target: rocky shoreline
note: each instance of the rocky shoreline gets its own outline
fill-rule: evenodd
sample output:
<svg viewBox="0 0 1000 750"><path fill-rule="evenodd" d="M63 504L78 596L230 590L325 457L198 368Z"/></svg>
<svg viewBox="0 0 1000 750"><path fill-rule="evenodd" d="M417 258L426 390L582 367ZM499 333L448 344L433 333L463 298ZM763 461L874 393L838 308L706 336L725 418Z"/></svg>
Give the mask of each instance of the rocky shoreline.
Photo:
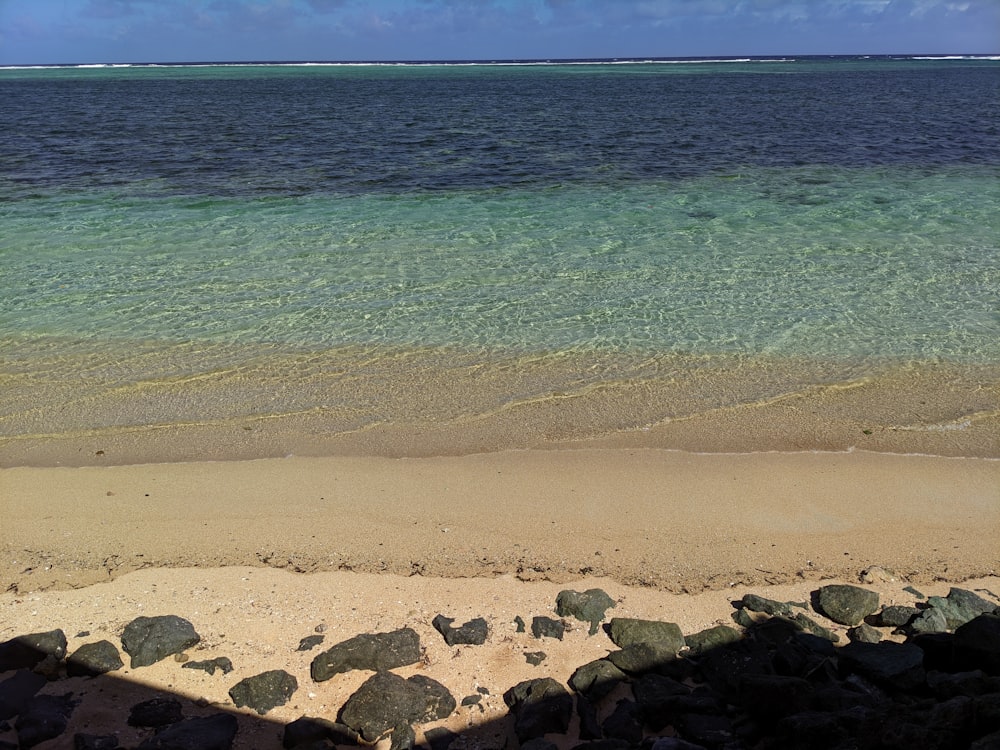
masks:
<svg viewBox="0 0 1000 750"><path fill-rule="evenodd" d="M815 588L808 601L782 601L747 592L719 616L719 624L686 635L675 622L615 616L616 600L599 588L560 591L549 612L519 617L499 628L486 611L461 623L441 612L432 621L433 630L405 626L382 632L365 632L327 646L324 626L302 635L296 653L312 684L283 669L236 671L223 643L215 644L209 659L190 659L201 640L197 623L177 615L136 616L119 629L119 644L78 631L70 641L56 622L51 630L21 634L0 644L0 749L30 748L226 750L237 747L280 747L305 750L367 744L402 750L418 746L438 750L589 747L597 750L670 749L869 748L1000 748L1000 601L992 590L952 587L946 596L929 596L907 586L913 606L881 602L878 592L865 585L828 584ZM435 652L468 659L491 640L520 638L523 658L540 676L459 695L421 671ZM126 704L112 698L111 684L128 659L131 680L153 665L173 664L178 670L198 670L227 681L229 705L190 698L161 688L132 694L143 699ZM338 706L277 724L266 718L296 697L335 677L359 671L370 675ZM607 656L582 660L565 682L546 674L546 648L564 640L603 639ZM71 719L97 706L103 715L93 731L73 731ZM81 695L106 692L107 698L86 704ZM485 711L502 698L502 711Z"/></svg>

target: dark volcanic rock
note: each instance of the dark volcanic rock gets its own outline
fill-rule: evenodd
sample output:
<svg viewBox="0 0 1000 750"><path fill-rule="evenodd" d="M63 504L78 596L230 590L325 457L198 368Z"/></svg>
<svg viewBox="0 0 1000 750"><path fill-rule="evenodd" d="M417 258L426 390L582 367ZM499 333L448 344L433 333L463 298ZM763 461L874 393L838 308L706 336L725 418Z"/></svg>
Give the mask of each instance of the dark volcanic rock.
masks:
<svg viewBox="0 0 1000 750"><path fill-rule="evenodd" d="M115 735L94 735L82 733L77 733L74 737L74 750L116 750L120 747L119 738Z"/></svg>
<svg viewBox="0 0 1000 750"><path fill-rule="evenodd" d="M624 672L635 675L658 671L677 659L673 643L662 641L640 642L632 643L621 649L610 653L607 658L610 662Z"/></svg>
<svg viewBox="0 0 1000 750"><path fill-rule="evenodd" d="M588 663L578 668L569 679L569 684L572 689L588 698L592 702L598 701L620 684L628 680L627 674L606 659L599 659Z"/></svg>
<svg viewBox="0 0 1000 750"><path fill-rule="evenodd" d="M335 745L358 745L359 737L355 731L345 725L322 718L317 718L304 716L291 722L284 727L282 739L282 747L289 749L312 743L329 740Z"/></svg>
<svg viewBox="0 0 1000 750"><path fill-rule="evenodd" d="M947 625L947 629L953 630L980 615L995 612L997 605L970 591L952 587L946 597L931 596L927 599L927 603L931 608L939 611L945 618Z"/></svg>
<svg viewBox="0 0 1000 750"><path fill-rule="evenodd" d="M145 740L138 746L139 750L230 750L239 726L236 719L232 714L215 714L207 717L197 717L178 722L167 727L157 734Z"/></svg>
<svg viewBox="0 0 1000 750"><path fill-rule="evenodd" d="M413 750L416 745L416 737L415 730L409 724L403 724L393 728L390 737L390 745L389 750Z"/></svg>
<svg viewBox="0 0 1000 750"><path fill-rule="evenodd" d="M965 668L980 668L990 675L1000 675L1000 615L984 614L973 619L956 629L954 639L956 654L959 664Z"/></svg>
<svg viewBox="0 0 1000 750"><path fill-rule="evenodd" d="M922 612L910 622L909 626L914 633L942 633L948 630L948 622L945 614L939 609L935 607L930 607Z"/></svg>
<svg viewBox="0 0 1000 750"><path fill-rule="evenodd" d="M689 649L687 655L696 656L702 653L740 640L743 635L739 630L725 625L720 625L683 637Z"/></svg>
<svg viewBox="0 0 1000 750"><path fill-rule="evenodd" d="M924 651L916 645L885 642L877 644L854 642L838 649L838 659L841 667L865 677L880 685L902 690L910 690L922 684L925 678L923 665Z"/></svg>
<svg viewBox="0 0 1000 750"><path fill-rule="evenodd" d="M131 656L131 669L151 665L170 655L178 653L198 643L200 638L189 621L174 615L152 617L139 617L126 625L121 638L123 650Z"/></svg>
<svg viewBox="0 0 1000 750"><path fill-rule="evenodd" d="M654 621L631 618L613 618L608 625L608 633L613 643L621 648L640 643L650 644L655 643L659 644L667 651L671 651L676 655L685 645L685 639L678 625L668 622Z"/></svg>
<svg viewBox="0 0 1000 750"><path fill-rule="evenodd" d="M812 709L813 687L807 680L798 677L779 675L748 674L743 677L741 688L740 703L746 707L754 717L761 721L772 722L789 715Z"/></svg>
<svg viewBox="0 0 1000 750"><path fill-rule="evenodd" d="M36 694L48 681L45 676L37 674L27 669L20 669L10 677L0 683L0 722L9 719L23 712Z"/></svg>
<svg viewBox="0 0 1000 750"><path fill-rule="evenodd" d="M540 616L535 616L532 621L531 632L535 638L549 637L561 640L564 638L565 626L562 622L548 617Z"/></svg>
<svg viewBox="0 0 1000 750"><path fill-rule="evenodd" d="M195 669L204 671L213 676L216 670L221 670L222 674L227 674L233 671L233 665L230 659L226 657L216 657L215 659L199 661L190 661L182 664L182 668Z"/></svg>
<svg viewBox="0 0 1000 750"><path fill-rule="evenodd" d="M488 635L488 626L486 620L482 618L476 618L465 623L456 629L451 626L455 619L439 614L432 621L433 627L442 635L449 646L464 644L471 645L481 645L485 642Z"/></svg>
<svg viewBox="0 0 1000 750"><path fill-rule="evenodd" d="M117 647L107 639L82 645L66 659L66 671L68 676L94 676L121 669L124 665Z"/></svg>
<svg viewBox="0 0 1000 750"><path fill-rule="evenodd" d="M66 729L71 715L78 702L73 700L71 694L61 696L47 695L37 695L31 699L23 712L19 714L15 725L19 746L26 749L60 736Z"/></svg>
<svg viewBox="0 0 1000 750"><path fill-rule="evenodd" d="M381 671L369 678L345 703L340 712L339 721L356 732L367 742L373 742L396 727L422 723L442 719L450 715L456 708L455 700L444 686L422 675L416 675L406 680L390 672Z"/></svg>
<svg viewBox="0 0 1000 750"><path fill-rule="evenodd" d="M774 616L781 616L790 618L794 616L795 612L791 604L770 599L753 594L745 594L741 601L742 608L755 612L759 612Z"/></svg>
<svg viewBox="0 0 1000 750"><path fill-rule="evenodd" d="M881 631L874 627L862 622L861 624L853 628L848 631L848 636L851 641L856 641L870 643L877 643L881 641L882 637Z"/></svg>
<svg viewBox="0 0 1000 750"><path fill-rule="evenodd" d="M604 619L607 609L616 607L616 602L603 590L594 588L583 592L568 590L561 591L557 596L556 605L556 613L562 617L572 616L579 620L590 623L589 635L596 635L600 622Z"/></svg>
<svg viewBox="0 0 1000 750"><path fill-rule="evenodd" d="M431 750L447 750L454 741L460 736L444 727L438 727L425 731L425 739L430 746Z"/></svg>
<svg viewBox="0 0 1000 750"><path fill-rule="evenodd" d="M618 701L615 708L602 724L602 729L605 737L625 740L632 745L638 744L642 740L643 734L643 725L639 707L633 700L623 699Z"/></svg>
<svg viewBox="0 0 1000 750"><path fill-rule="evenodd" d="M883 608L881 612L877 615L878 620L878 624L888 627L902 627L907 625L916 617L920 614L921 610L915 607L896 605Z"/></svg>
<svg viewBox="0 0 1000 750"><path fill-rule="evenodd" d="M298 688L297 678L283 670L271 670L242 680L232 687L228 693L237 707L245 706L254 709L258 714L264 715L271 709L285 704Z"/></svg>
<svg viewBox="0 0 1000 750"><path fill-rule="evenodd" d="M527 652L524 654L527 663L533 666L539 666L547 657L546 653L540 651L538 652Z"/></svg>
<svg viewBox="0 0 1000 750"><path fill-rule="evenodd" d="M182 707L179 701L171 698L154 698L137 704L132 707L127 721L130 726L143 727L161 727L176 723L183 718Z"/></svg>
<svg viewBox="0 0 1000 750"><path fill-rule="evenodd" d="M325 636L318 634L312 635L302 638L296 650L299 651L308 651L318 646L324 642Z"/></svg>
<svg viewBox="0 0 1000 750"><path fill-rule="evenodd" d="M879 606L879 596L877 592L851 585L829 585L820 587L818 594L819 610L830 619L842 625L855 626L861 623L865 617L877 611Z"/></svg>
<svg viewBox="0 0 1000 750"><path fill-rule="evenodd" d="M357 669L376 671L381 671L417 663L421 658L419 635L409 627L387 633L362 634L337 644L315 657L311 665L311 676L317 682L327 680L337 674Z"/></svg>
<svg viewBox="0 0 1000 750"><path fill-rule="evenodd" d="M504 693L504 701L515 717L515 733L520 743L550 733L565 733L568 729L573 710L573 699L569 692L560 684L551 678L540 678L519 683Z"/></svg>
<svg viewBox="0 0 1000 750"><path fill-rule="evenodd" d="M60 629L50 631L19 636L0 644L0 672L25 668L32 669L48 656L53 657L56 661L63 659L66 654L67 641L64 632Z"/></svg>

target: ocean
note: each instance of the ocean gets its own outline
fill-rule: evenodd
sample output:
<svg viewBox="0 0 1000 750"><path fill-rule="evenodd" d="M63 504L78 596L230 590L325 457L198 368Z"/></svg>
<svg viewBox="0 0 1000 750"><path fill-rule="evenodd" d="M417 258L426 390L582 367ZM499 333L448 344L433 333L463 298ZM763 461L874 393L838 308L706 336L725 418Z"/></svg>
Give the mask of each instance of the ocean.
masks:
<svg viewBox="0 0 1000 750"><path fill-rule="evenodd" d="M873 448L1000 456L1000 59L996 58L851 57L495 63L157 65L0 68L0 464L244 457L341 451L418 455L599 441L698 450Z"/></svg>

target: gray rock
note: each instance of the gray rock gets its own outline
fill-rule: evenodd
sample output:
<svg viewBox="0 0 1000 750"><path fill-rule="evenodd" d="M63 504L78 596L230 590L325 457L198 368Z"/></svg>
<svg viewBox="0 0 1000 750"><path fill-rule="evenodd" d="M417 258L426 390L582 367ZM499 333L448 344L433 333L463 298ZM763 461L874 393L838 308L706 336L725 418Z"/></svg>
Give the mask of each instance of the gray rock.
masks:
<svg viewBox="0 0 1000 750"><path fill-rule="evenodd" d="M881 631L874 627L862 622L861 624L853 628L848 631L848 636L851 641L855 641L869 643L877 643L881 641L882 637Z"/></svg>
<svg viewBox="0 0 1000 750"><path fill-rule="evenodd" d="M577 668L569 680L570 687L578 693L584 695L592 702L597 702L620 684L628 680L627 674L606 659L597 659Z"/></svg>
<svg viewBox="0 0 1000 750"><path fill-rule="evenodd" d="M299 747L308 743L314 743L328 740L335 745L359 745L359 736L355 731L345 725L322 718L304 716L285 725L282 737L282 746L287 749Z"/></svg>
<svg viewBox="0 0 1000 750"><path fill-rule="evenodd" d="M216 670L220 670L223 674L227 674L233 671L233 665L230 659L226 657L217 657L211 660L193 661L186 662L182 664L182 668L196 669L206 672L211 675L214 675Z"/></svg>
<svg viewBox="0 0 1000 750"><path fill-rule="evenodd" d="M170 655L179 653L200 642L200 636L196 633L192 624L185 619L172 615L152 617L139 617L126 625L121 638L123 650L131 656L131 669L151 665Z"/></svg>
<svg viewBox="0 0 1000 750"><path fill-rule="evenodd" d="M924 683L925 678L923 666L924 651L916 645L891 642L883 642L877 644L854 642L841 647L838 651L838 659L841 666L879 684L902 690L911 690Z"/></svg>
<svg viewBox="0 0 1000 750"><path fill-rule="evenodd" d="M283 670L271 670L241 680L229 690L229 695L237 707L250 707L262 716L271 709L285 704L298 688L297 678Z"/></svg>
<svg viewBox="0 0 1000 750"><path fill-rule="evenodd" d="M536 616L532 618L531 632L535 638L549 637L562 640L564 636L565 626L562 622L548 617L540 616Z"/></svg>
<svg viewBox="0 0 1000 750"><path fill-rule="evenodd" d="M469 621L457 628L451 627L455 619L439 614L432 620L432 625L444 638L446 643L450 646L465 644L470 645L481 645L485 642L488 635L488 626L486 620L482 618L476 618Z"/></svg>
<svg viewBox="0 0 1000 750"><path fill-rule="evenodd" d="M952 587L946 597L931 596L926 600L929 606L940 611L945 618L948 630L953 630L980 615L995 612L997 605L970 591Z"/></svg>
<svg viewBox="0 0 1000 750"><path fill-rule="evenodd" d="M865 617L877 611L879 606L879 596L877 592L851 585L828 585L820 588L818 592L819 610L830 619L842 625L855 626L861 623Z"/></svg>
<svg viewBox="0 0 1000 750"><path fill-rule="evenodd" d="M64 632L60 629L50 631L19 636L0 644L0 672L10 671L23 668L32 669L49 655L58 661L64 658L66 654L67 642Z"/></svg>
<svg viewBox="0 0 1000 750"><path fill-rule="evenodd" d="M671 651L676 655L685 645L685 640L680 628L675 623L628 618L613 618L609 624L609 635L613 643L621 648L640 643L656 643L661 645L664 650Z"/></svg>
<svg viewBox="0 0 1000 750"><path fill-rule="evenodd" d="M32 698L23 712L18 715L15 725L19 747L26 749L60 736L66 730L70 717L78 703L70 694L58 696L52 695L37 695Z"/></svg>
<svg viewBox="0 0 1000 750"><path fill-rule="evenodd" d="M687 653L692 656L696 656L706 651L714 649L739 640L744 636L738 629L723 625L719 625L683 637L689 649Z"/></svg>
<svg viewBox="0 0 1000 750"><path fill-rule="evenodd" d="M231 714L215 714L210 716L190 718L171 725L144 741L138 746L139 750L230 750L238 729L237 719Z"/></svg>
<svg viewBox="0 0 1000 750"><path fill-rule="evenodd" d="M618 651L612 652L608 655L607 659L622 671L633 675L637 675L659 671L677 658L674 643L662 641L631 643Z"/></svg>
<svg viewBox="0 0 1000 750"><path fill-rule="evenodd" d="M315 657L311 665L311 677L318 682L327 680L337 674L357 669L376 671L381 671L417 663L421 658L419 635L409 627L387 633L363 634L337 644Z"/></svg>
<svg viewBox="0 0 1000 750"><path fill-rule="evenodd" d="M921 611L915 607L896 605L884 607L878 617L878 621L880 625L888 627L903 627L907 625L915 618L920 615Z"/></svg>
<svg viewBox="0 0 1000 750"><path fill-rule="evenodd" d="M303 637L300 641L296 651L308 651L320 645L324 642L325 636L317 634Z"/></svg>
<svg viewBox="0 0 1000 750"><path fill-rule="evenodd" d="M182 707L179 701L171 698L154 698L138 703L131 707L127 722L130 726L141 727L161 727L176 723L183 719Z"/></svg>
<svg viewBox="0 0 1000 750"><path fill-rule="evenodd" d="M590 624L589 635L596 634L600 623L604 619L607 609L616 607L616 602L603 590L595 588L582 592L567 590L562 591L557 595L556 606L556 613L561 617L572 616L579 620Z"/></svg>
<svg viewBox="0 0 1000 750"><path fill-rule="evenodd" d="M32 699L48 681L45 676L37 674L27 669L20 669L10 677L0 683L0 721L4 721L18 715L24 711Z"/></svg>
<svg viewBox="0 0 1000 750"><path fill-rule="evenodd" d="M422 675L417 675L404 679L390 672L380 671L368 679L345 703L340 712L339 721L358 733L365 742L373 742L397 727L428 722L445 718L456 709L455 699L443 685Z"/></svg>
<svg viewBox="0 0 1000 750"><path fill-rule="evenodd" d="M909 626L914 633L941 633L945 632L949 629L947 619L944 613L939 608L931 607L922 612L915 618L911 622Z"/></svg>
<svg viewBox="0 0 1000 750"><path fill-rule="evenodd" d="M567 732L573 711L573 699L569 692L560 684L551 678L540 678L519 683L504 693L504 701L515 717L515 733L519 742L523 743L528 740L541 737L548 733L558 733L563 734Z"/></svg>
<svg viewBox="0 0 1000 750"><path fill-rule="evenodd" d="M117 647L107 639L82 645L66 659L66 671L68 676L94 676L121 669L124 665Z"/></svg>

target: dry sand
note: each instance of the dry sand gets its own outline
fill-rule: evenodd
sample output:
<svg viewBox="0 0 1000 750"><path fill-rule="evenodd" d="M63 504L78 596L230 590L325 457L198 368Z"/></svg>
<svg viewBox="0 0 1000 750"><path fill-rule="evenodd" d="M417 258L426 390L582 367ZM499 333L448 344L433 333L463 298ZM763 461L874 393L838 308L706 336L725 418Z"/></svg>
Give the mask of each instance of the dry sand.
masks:
<svg viewBox="0 0 1000 750"><path fill-rule="evenodd" d="M67 468L18 467L0 470L0 583L0 639L60 627L70 636L70 649L105 637L118 645L123 625L138 615L175 614L190 619L204 640L188 654L193 659L229 656L237 669L224 677L182 668L174 659L101 679L51 683L47 692L77 691L85 699L64 739L39 748L69 747L73 731L99 731L117 710L159 693L174 693L203 701L205 713L232 706L226 691L240 679L270 669L287 669L300 685L289 704L261 718L243 709L240 747L277 747L281 724L305 714L331 717L369 673L351 673L320 684L308 678L313 652L296 652L299 640L324 625L325 647L357 634L412 626L426 649L425 663L399 672L421 672L445 684L458 699L488 689L480 706L461 708L446 724L457 731L475 724L485 735L499 730L490 720L505 713L501 693L519 681L545 674L564 682L576 667L611 650L610 640L578 622L562 642L515 633L512 618L552 614L557 591L601 586L620 603L610 614L675 621L687 634L729 619L730 601L750 591L785 600L803 600L822 582L857 582L860 571L876 564L895 572L894 579L872 583L887 603L913 603L907 582L930 594L945 594L951 582L1000 593L1000 460L845 453L698 454L650 449L520 450L436 458L341 457ZM483 615L492 629L485 646L449 648L429 624L438 612L461 621ZM526 664L528 650L548 654L541 668Z"/></svg>

